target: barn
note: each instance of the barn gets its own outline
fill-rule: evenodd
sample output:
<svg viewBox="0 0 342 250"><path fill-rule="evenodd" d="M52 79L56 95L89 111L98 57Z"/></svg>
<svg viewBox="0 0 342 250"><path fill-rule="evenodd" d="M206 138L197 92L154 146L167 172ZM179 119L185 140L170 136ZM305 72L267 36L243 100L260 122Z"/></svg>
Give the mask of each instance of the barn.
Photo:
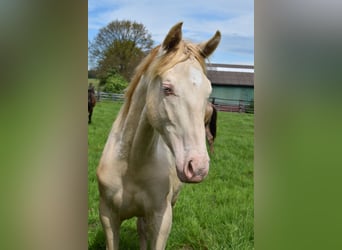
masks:
<svg viewBox="0 0 342 250"><path fill-rule="evenodd" d="M250 65L243 65L221 64L207 64L207 75L212 84L212 93L210 97L210 101L215 104L218 109L223 111L240 112L254 112L254 66Z"/></svg>

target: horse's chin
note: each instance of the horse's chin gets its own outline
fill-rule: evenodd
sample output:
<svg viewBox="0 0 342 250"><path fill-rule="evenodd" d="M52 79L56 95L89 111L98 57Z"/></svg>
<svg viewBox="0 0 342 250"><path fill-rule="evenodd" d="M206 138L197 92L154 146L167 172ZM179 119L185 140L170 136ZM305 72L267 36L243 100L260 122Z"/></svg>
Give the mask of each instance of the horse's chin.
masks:
<svg viewBox="0 0 342 250"><path fill-rule="evenodd" d="M180 181L184 183L190 183L189 180L188 180L183 172L178 171L178 168L177 170L177 175Z"/></svg>
<svg viewBox="0 0 342 250"><path fill-rule="evenodd" d="M202 182L205 178L207 174L203 175L205 176L200 175L192 176L191 178L187 177L184 171L179 171L177 166L177 175L180 181L184 183L197 183Z"/></svg>

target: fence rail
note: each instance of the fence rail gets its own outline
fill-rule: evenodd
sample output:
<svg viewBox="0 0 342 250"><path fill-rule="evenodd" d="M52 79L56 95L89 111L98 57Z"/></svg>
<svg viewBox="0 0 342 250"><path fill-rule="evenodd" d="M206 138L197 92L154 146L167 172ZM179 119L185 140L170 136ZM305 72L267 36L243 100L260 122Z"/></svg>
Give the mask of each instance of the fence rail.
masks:
<svg viewBox="0 0 342 250"><path fill-rule="evenodd" d="M244 100L238 99L240 100L234 99L227 99L214 97L210 97L209 100L215 106L218 111L232 112L247 113L254 113L254 101Z"/></svg>
<svg viewBox="0 0 342 250"><path fill-rule="evenodd" d="M215 106L218 111L231 112L250 113L254 113L254 101L243 100L229 99L220 98L214 97L210 97L209 100ZM98 101L102 101L104 100L109 101L123 101L124 99L124 94L120 94L103 92L96 92L97 100Z"/></svg>
<svg viewBox="0 0 342 250"><path fill-rule="evenodd" d="M123 101L124 99L124 94L109 93L105 92L98 92L96 93L97 101L109 100L114 101Z"/></svg>

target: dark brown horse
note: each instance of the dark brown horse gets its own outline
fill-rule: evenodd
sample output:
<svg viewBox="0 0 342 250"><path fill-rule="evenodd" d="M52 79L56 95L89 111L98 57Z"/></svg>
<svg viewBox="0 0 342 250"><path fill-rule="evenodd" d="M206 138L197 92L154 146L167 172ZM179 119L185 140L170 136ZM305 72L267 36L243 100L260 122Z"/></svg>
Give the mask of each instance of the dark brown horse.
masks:
<svg viewBox="0 0 342 250"><path fill-rule="evenodd" d="M214 141L216 137L216 129L217 115L217 111L215 107L212 103L208 102L207 104L205 116L205 125L206 137L209 145L210 151L212 154L214 151Z"/></svg>
<svg viewBox="0 0 342 250"><path fill-rule="evenodd" d="M88 89L88 124L92 123L91 122L91 119L93 111L93 107L94 108L96 104L96 100L94 87L90 86Z"/></svg>

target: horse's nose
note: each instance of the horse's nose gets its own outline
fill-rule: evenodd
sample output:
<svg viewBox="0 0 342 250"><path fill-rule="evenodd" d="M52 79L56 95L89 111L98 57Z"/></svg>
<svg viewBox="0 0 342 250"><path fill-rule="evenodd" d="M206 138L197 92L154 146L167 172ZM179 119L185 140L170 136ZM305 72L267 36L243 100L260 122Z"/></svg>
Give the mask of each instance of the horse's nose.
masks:
<svg viewBox="0 0 342 250"><path fill-rule="evenodd" d="M191 158L188 162L184 169L184 173L188 182L200 182L207 176L209 169L209 161L207 157L197 157L195 158Z"/></svg>

